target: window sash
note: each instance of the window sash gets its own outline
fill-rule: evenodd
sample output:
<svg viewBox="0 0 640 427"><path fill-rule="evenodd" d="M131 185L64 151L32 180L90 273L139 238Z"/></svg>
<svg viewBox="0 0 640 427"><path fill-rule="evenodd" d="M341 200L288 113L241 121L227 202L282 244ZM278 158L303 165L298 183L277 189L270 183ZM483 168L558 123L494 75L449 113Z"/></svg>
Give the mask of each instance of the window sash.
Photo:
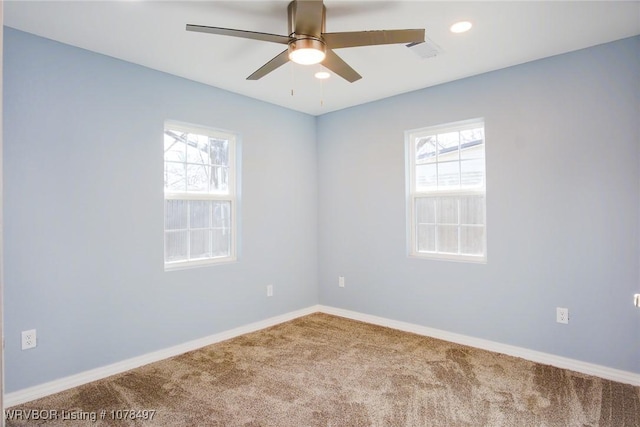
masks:
<svg viewBox="0 0 640 427"><path fill-rule="evenodd" d="M180 166L184 166L184 183L181 190L164 188L165 194L202 194L211 195L216 194L234 198L236 190L236 151L237 139L236 135L232 133L174 122L165 122L164 131L169 130L185 133L205 136L216 139L228 141L228 153L227 164L220 164L214 161L202 162L196 162L189 159L185 151L183 159L167 159L165 154L163 164L166 175L168 165ZM227 190L197 190L189 191L188 175L187 170L189 167L194 168L203 168L209 171L210 178L215 171L227 171Z"/></svg>
<svg viewBox="0 0 640 427"><path fill-rule="evenodd" d="M438 194L417 194L411 196L410 235L410 256L474 262L484 262L486 258L486 202L485 193L481 191L465 192L438 192ZM422 218L418 211L420 201L429 200L434 201L431 218ZM474 213L465 212L464 202L479 198L483 200L475 213L477 220L472 220ZM469 234L481 234L480 245L474 238L475 245L468 243ZM438 202L443 200L454 201L454 208L438 206ZM431 239L420 239L425 234L430 234ZM468 250L473 247L476 252Z"/></svg>
<svg viewBox="0 0 640 427"><path fill-rule="evenodd" d="M174 197L165 199L165 229L164 233L165 239L165 269L169 270L232 261L236 259L236 205L234 200L193 198L185 199ZM206 217L199 216L194 219L192 215L193 201L200 201L218 203L220 208L228 204L228 217L225 221L224 215L216 221L213 211L216 205L209 205ZM173 227L167 225L167 215L166 210L170 201L186 201L183 223ZM169 259L167 240L173 237L183 239L181 256L173 260ZM222 243L225 250L224 254L216 253ZM195 250L193 246L197 246L200 243L200 251ZM199 243L198 239L205 240Z"/></svg>

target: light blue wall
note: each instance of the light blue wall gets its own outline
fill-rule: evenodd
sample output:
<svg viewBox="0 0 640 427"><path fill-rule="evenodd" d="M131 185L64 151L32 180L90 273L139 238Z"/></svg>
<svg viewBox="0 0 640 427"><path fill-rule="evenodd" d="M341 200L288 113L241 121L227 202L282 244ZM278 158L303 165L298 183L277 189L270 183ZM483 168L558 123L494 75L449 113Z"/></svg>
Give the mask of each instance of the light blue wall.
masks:
<svg viewBox="0 0 640 427"><path fill-rule="evenodd" d="M640 87L640 37L491 73L328 114L316 118L6 28L4 55L4 156L6 392L10 392L130 358L317 303L340 307L487 339L640 373L640 311L631 306L631 294L640 291ZM404 130L476 117L486 118L488 185L488 263L484 265L407 259L406 250ZM162 126L165 118L237 131L242 137L242 246L239 263L164 273L162 249ZM38 348L20 351L20 330L38 328ZM555 324L555 306L570 308L571 324ZM346 275L347 288L337 288L337 275ZM275 296L267 299L265 285L275 284Z"/></svg>
<svg viewBox="0 0 640 427"><path fill-rule="evenodd" d="M317 303L317 172L314 117L6 28L4 52L5 279L6 391L10 392L175 345ZM238 131L242 140L242 180L241 255L238 263L172 272L163 271L163 120L170 119ZM20 331L37 328L38 348L20 351ZM266 298L267 284L274 284L274 297Z"/></svg>
<svg viewBox="0 0 640 427"><path fill-rule="evenodd" d="M320 116L318 122L319 214L319 282L321 303L559 355L629 371L640 372L640 311L632 306L632 295L640 290L639 237L640 177L640 37L617 42L506 69ZM486 265L411 259L406 257L405 161L404 130L484 116L486 131L488 261ZM555 323L556 306L570 309L570 325ZM337 287L338 275L346 276L346 288Z"/></svg>

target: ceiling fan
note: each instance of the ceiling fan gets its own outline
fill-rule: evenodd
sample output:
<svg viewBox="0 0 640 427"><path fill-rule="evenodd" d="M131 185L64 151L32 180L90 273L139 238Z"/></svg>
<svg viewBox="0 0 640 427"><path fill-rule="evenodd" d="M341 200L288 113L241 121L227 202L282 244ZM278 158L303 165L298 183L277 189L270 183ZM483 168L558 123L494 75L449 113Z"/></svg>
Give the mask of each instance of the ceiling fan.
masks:
<svg viewBox="0 0 640 427"><path fill-rule="evenodd" d="M187 24L185 30L190 31L245 38L287 45L287 49L272 59L249 76L246 80L258 80L286 63L290 60L297 63L307 65L320 63L349 82L355 82L362 77L332 50L342 48L403 43L420 43L425 41L425 29L384 30L325 33L326 9L322 0L293 0L288 6L288 24L289 36L243 30Z"/></svg>

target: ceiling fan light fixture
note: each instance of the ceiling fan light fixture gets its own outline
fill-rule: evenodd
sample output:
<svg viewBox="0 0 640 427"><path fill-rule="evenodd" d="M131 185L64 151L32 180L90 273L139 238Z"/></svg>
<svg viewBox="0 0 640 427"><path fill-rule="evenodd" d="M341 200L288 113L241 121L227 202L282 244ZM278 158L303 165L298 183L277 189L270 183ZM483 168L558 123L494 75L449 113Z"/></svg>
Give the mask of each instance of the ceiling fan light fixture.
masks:
<svg viewBox="0 0 640 427"><path fill-rule="evenodd" d="M331 74L329 72L325 71L319 71L314 74L315 78L322 80L324 80L330 78Z"/></svg>
<svg viewBox="0 0 640 427"><path fill-rule="evenodd" d="M312 38L306 38L302 39L297 39L289 44L289 59L294 62L303 65L310 65L320 63L325 59L326 53L326 48L323 42L320 40Z"/></svg>

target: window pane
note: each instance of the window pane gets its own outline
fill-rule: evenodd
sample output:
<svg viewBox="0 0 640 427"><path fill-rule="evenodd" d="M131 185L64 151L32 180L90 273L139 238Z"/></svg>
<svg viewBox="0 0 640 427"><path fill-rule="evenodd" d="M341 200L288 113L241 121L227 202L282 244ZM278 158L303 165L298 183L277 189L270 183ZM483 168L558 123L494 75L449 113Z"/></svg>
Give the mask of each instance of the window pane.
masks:
<svg viewBox="0 0 640 427"><path fill-rule="evenodd" d="M425 164L416 166L416 182L415 184L419 191L423 191L429 189L437 189L437 168L436 164Z"/></svg>
<svg viewBox="0 0 640 427"><path fill-rule="evenodd" d="M475 129L465 130L460 132L461 158L463 159L480 158L484 157L484 128L473 128Z"/></svg>
<svg viewBox="0 0 640 427"><path fill-rule="evenodd" d="M166 130L164 137L164 157L165 161L185 162L186 146L181 138L183 134L179 132L170 130Z"/></svg>
<svg viewBox="0 0 640 427"><path fill-rule="evenodd" d="M187 247L188 237L188 231L169 231L165 233L165 261L168 262L186 260L188 255Z"/></svg>
<svg viewBox="0 0 640 427"><path fill-rule="evenodd" d="M187 191L192 192L207 192L208 190L209 172L210 174L210 166L196 165L187 165Z"/></svg>
<svg viewBox="0 0 640 427"><path fill-rule="evenodd" d="M416 248L418 252L435 252L436 248L435 239L435 229L436 229L435 225L418 224L417 230L416 243Z"/></svg>
<svg viewBox="0 0 640 427"><path fill-rule="evenodd" d="M231 224L231 203L229 202L219 201L221 202L215 201L217 202L213 202L213 228L230 228Z"/></svg>
<svg viewBox="0 0 640 427"><path fill-rule="evenodd" d="M456 226L443 225L437 227L437 251L447 253L458 253L458 227Z"/></svg>
<svg viewBox="0 0 640 427"><path fill-rule="evenodd" d="M437 199L437 218L438 224L451 224L458 225L458 201L457 197L441 197Z"/></svg>
<svg viewBox="0 0 640 427"><path fill-rule="evenodd" d="M208 137L203 135L188 134L187 157L187 163L205 164L209 164L209 146Z"/></svg>
<svg viewBox="0 0 640 427"><path fill-rule="evenodd" d="M207 229L208 230L200 230L190 231L190 259L207 258L211 256L210 243L211 231Z"/></svg>
<svg viewBox="0 0 640 427"><path fill-rule="evenodd" d="M165 162L164 179L164 186L165 190L174 191L186 191L186 175L185 164L181 163Z"/></svg>
<svg viewBox="0 0 640 427"><path fill-rule="evenodd" d="M438 163L438 188L444 188L449 187L458 188L460 183L460 177L459 162L454 162Z"/></svg>
<svg viewBox="0 0 640 427"><path fill-rule="evenodd" d="M460 198L460 208L461 224L484 224L485 216L484 208L485 200L483 196L468 196Z"/></svg>
<svg viewBox="0 0 640 427"><path fill-rule="evenodd" d="M437 141L436 136L429 136L427 137L417 138L415 142L415 164L431 163L436 161L436 151Z"/></svg>
<svg viewBox="0 0 640 427"><path fill-rule="evenodd" d="M437 135L438 147L439 147L438 154L438 162L449 161L454 161L459 159L459 132L455 132L445 133Z"/></svg>
<svg viewBox="0 0 640 427"><path fill-rule="evenodd" d="M484 159L484 145L482 144L468 147L461 150L461 159L465 160L470 159Z"/></svg>
<svg viewBox="0 0 640 427"><path fill-rule="evenodd" d="M460 163L461 167L462 179L461 185L464 187L476 187L484 185L485 167L484 159L475 159L473 160L462 160Z"/></svg>
<svg viewBox="0 0 640 427"><path fill-rule="evenodd" d="M210 190L212 192L226 194L229 192L229 168L225 166L212 166L211 169L212 175L211 173Z"/></svg>
<svg viewBox="0 0 640 427"><path fill-rule="evenodd" d="M211 224L211 201L190 201L189 204L190 229L203 228L209 228Z"/></svg>
<svg viewBox="0 0 640 427"><path fill-rule="evenodd" d="M484 251L483 245L484 239L485 228L481 226L477 226L475 227L461 227L461 234L460 239L461 249L461 253L471 255L482 255Z"/></svg>
<svg viewBox="0 0 640 427"><path fill-rule="evenodd" d="M212 138L210 138L210 158L211 164L216 165L225 166L229 166L229 141Z"/></svg>
<svg viewBox="0 0 640 427"><path fill-rule="evenodd" d="M425 223L435 224L436 220L436 198L417 198L415 201L415 210L416 220L418 224Z"/></svg>
<svg viewBox="0 0 640 427"><path fill-rule="evenodd" d="M165 200L165 230L172 230L187 229L187 201L181 200Z"/></svg>
<svg viewBox="0 0 640 427"><path fill-rule="evenodd" d="M214 229L212 232L213 236L212 249L212 256L216 257L229 256L230 252L230 236L230 230L226 228L219 229Z"/></svg>

